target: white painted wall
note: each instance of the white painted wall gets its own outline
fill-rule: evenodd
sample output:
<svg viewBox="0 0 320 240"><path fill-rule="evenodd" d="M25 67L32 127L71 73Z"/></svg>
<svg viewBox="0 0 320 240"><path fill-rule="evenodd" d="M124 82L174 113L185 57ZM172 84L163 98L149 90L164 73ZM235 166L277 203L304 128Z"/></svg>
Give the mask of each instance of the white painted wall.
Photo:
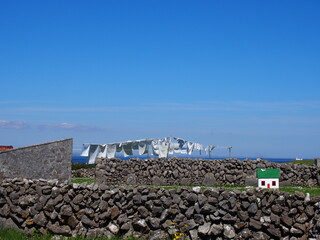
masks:
<svg viewBox="0 0 320 240"><path fill-rule="evenodd" d="M258 187L263 188L270 188L275 189L279 188L279 179L275 178L268 178L266 179L258 179ZM273 184L274 182L275 184L275 185ZM264 181L264 186L263 184Z"/></svg>

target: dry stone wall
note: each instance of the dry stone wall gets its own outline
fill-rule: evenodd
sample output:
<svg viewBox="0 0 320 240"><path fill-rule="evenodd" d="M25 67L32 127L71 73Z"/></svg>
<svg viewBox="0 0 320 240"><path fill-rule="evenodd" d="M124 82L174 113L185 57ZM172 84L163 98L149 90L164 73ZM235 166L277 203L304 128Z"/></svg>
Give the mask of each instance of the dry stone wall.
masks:
<svg viewBox="0 0 320 240"><path fill-rule="evenodd" d="M23 179L15 179L0 183L0 225L21 229L26 232L40 231L42 233L50 232L55 234L71 236L80 235L90 237L94 236L133 235L147 239L167 239L175 234L182 234L187 239L303 239L320 237L320 197L310 198L299 192L292 194L270 191L248 189L244 191L207 188L202 190L198 188L165 189L157 187L130 187L126 186L115 188L105 185L91 185L65 184L52 181L35 181Z"/></svg>
<svg viewBox="0 0 320 240"><path fill-rule="evenodd" d="M96 179L97 183L103 183L115 185L120 184L145 185L206 185L204 186L230 184L246 186L250 185L257 186L256 171L257 168L279 168L281 171L280 185L300 185L311 186L320 185L320 168L294 164L283 164L271 162L263 160L246 160L242 161L234 159L214 160L188 159L170 158L172 159L148 159L144 160L136 159L125 160L117 159L97 159L96 172Z"/></svg>
<svg viewBox="0 0 320 240"><path fill-rule="evenodd" d="M4 152L0 152L0 180L8 178L50 179L56 179L60 181L71 181L71 171L72 151L73 139L66 139L64 140L56 141L9 150Z"/></svg>

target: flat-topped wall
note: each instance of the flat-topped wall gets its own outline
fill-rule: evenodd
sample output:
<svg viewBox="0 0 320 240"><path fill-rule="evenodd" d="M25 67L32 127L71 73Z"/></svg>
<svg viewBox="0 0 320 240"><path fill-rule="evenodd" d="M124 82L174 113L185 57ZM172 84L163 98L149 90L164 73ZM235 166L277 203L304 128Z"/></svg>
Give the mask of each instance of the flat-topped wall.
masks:
<svg viewBox="0 0 320 240"><path fill-rule="evenodd" d="M96 182L116 185L120 184L147 185L221 185L230 184L246 186L257 186L256 168L279 168L281 171L280 185L300 185L311 186L320 185L320 168L293 164L283 164L265 161L266 160L246 160L242 161L234 159L214 160L188 159L171 158L169 159L147 159L143 160L135 159L126 160L116 159L97 159L96 172Z"/></svg>
<svg viewBox="0 0 320 240"><path fill-rule="evenodd" d="M0 179L15 178L42 179L56 179L60 181L71 181L71 175L72 149L73 139L66 139L64 140L56 141L9 150L4 152L0 152Z"/></svg>
<svg viewBox="0 0 320 240"><path fill-rule="evenodd" d="M320 235L320 201L320 197L310 198L302 193L289 194L276 191L255 190L251 189L244 191L207 188L202 190L198 188L165 189L157 187L131 187L125 186L114 188L103 184L99 185L58 184L53 181L34 181L23 179L17 179L13 181L0 182L0 226L18 228L30 233L37 231L44 233L50 232L55 234L71 236L80 235L90 237L101 235L105 236L134 235L142 239L172 239L175 234L183 233L184 239L261 239L265 240L272 239L306 239L310 238L319 239Z"/></svg>

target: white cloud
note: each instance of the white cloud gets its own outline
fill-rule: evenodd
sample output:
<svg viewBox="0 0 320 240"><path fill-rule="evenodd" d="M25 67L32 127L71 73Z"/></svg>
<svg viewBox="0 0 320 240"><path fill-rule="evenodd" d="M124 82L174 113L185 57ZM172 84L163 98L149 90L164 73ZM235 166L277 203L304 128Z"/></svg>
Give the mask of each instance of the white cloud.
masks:
<svg viewBox="0 0 320 240"><path fill-rule="evenodd" d="M98 128L97 127L82 125L75 124L69 123L60 123L58 124L45 124L39 125L39 128L42 129L50 129L67 130L72 130L87 131L98 130Z"/></svg>
<svg viewBox="0 0 320 240"><path fill-rule="evenodd" d="M0 129L23 129L28 128L28 126L26 122L22 121L14 121L0 120Z"/></svg>

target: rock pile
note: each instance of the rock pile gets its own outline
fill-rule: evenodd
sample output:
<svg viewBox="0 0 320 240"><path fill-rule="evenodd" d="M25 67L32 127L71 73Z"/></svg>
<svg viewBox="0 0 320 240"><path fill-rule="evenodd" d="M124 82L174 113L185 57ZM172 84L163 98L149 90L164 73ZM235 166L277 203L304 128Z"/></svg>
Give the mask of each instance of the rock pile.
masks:
<svg viewBox="0 0 320 240"><path fill-rule="evenodd" d="M207 186L219 184L220 185L230 184L246 186L257 186L256 171L257 168L279 168L281 171L280 185L300 185L311 186L320 185L320 168L293 164L283 164L265 161L266 160L246 160L242 161L234 159L216 160L186 159L172 158L170 159L148 159L144 160L134 159L127 160L115 159L97 159L96 172L95 171L97 183L117 184L148 185L203 185Z"/></svg>
<svg viewBox="0 0 320 240"><path fill-rule="evenodd" d="M77 177L90 178L94 178L95 176L95 169L93 168L79 168L81 169L73 170L72 171L72 177Z"/></svg>
<svg viewBox="0 0 320 240"><path fill-rule="evenodd" d="M276 191L255 191L251 189L245 191L217 189L184 188L178 189L168 189L145 187L127 187L111 188L105 184L95 185L64 184L55 182L35 181L23 179L16 179L0 183L0 223L6 227L14 227L22 229L26 232L37 230L43 233L51 232L55 234L93 236L100 235L107 236L132 234L147 239L167 239L169 235L182 234L188 239L206 239L210 238L221 239L303 239L319 236L320 224L320 197L310 199L302 193L289 194Z"/></svg>

